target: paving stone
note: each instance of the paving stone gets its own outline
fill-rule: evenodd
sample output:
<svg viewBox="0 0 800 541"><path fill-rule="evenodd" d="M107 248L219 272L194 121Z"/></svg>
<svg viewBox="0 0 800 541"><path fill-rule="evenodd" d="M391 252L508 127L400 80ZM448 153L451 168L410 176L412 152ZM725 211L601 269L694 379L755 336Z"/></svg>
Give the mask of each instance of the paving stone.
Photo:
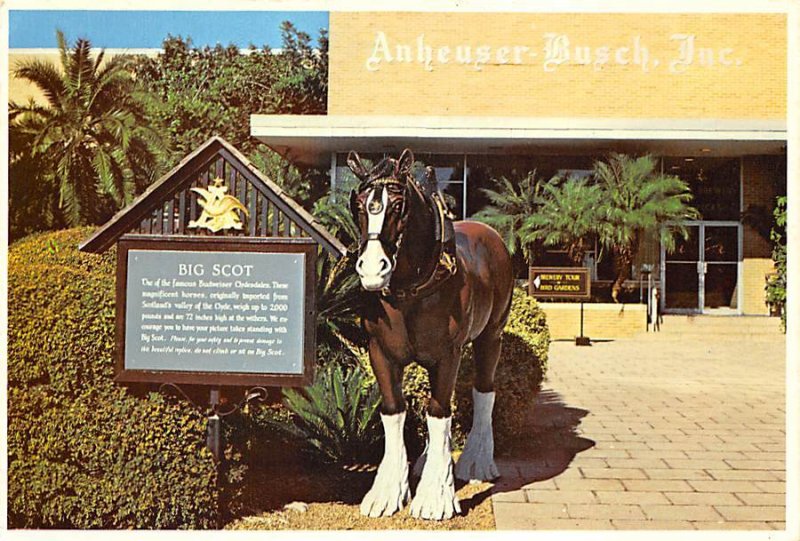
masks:
<svg viewBox="0 0 800 541"><path fill-rule="evenodd" d="M613 526L619 530L693 530L691 522L678 520L673 521L645 520L619 520L615 519L611 521Z"/></svg>
<svg viewBox="0 0 800 541"><path fill-rule="evenodd" d="M758 490L749 492L755 492L757 491L769 493L777 493L784 494L786 489L786 483L783 481L754 481L753 483Z"/></svg>
<svg viewBox="0 0 800 541"><path fill-rule="evenodd" d="M764 481L771 481L780 480L773 471L763 470L743 470L739 469L727 470L715 470L711 469L707 471L714 479L723 480L741 480Z"/></svg>
<svg viewBox="0 0 800 541"><path fill-rule="evenodd" d="M714 508L728 521L783 521L785 518L785 508L782 506L718 506Z"/></svg>
<svg viewBox="0 0 800 541"><path fill-rule="evenodd" d="M533 490L527 490L526 493L528 501L532 503L559 503L563 504L572 503L596 503L599 501L592 491L556 490L543 490L539 491Z"/></svg>
<svg viewBox="0 0 800 541"><path fill-rule="evenodd" d="M641 508L637 505L596 504L567 504L568 513L571 518L590 519L644 519L645 517Z"/></svg>
<svg viewBox="0 0 800 541"><path fill-rule="evenodd" d="M493 502L493 508L496 524L499 529L533 529L535 519L554 518L569 518L566 505L556 504L536 503L538 504L500 502Z"/></svg>
<svg viewBox="0 0 800 541"><path fill-rule="evenodd" d="M659 469L668 468L666 462L657 458L610 458L606 460L609 467L615 468L628 469L634 468L639 469Z"/></svg>
<svg viewBox="0 0 800 541"><path fill-rule="evenodd" d="M730 493L737 492L760 492L757 485L750 481L729 481L715 480L711 481L699 480L689 480L688 482L695 491L702 492L726 492Z"/></svg>
<svg viewBox="0 0 800 541"><path fill-rule="evenodd" d="M625 487L620 480L614 479L595 479L567 480L557 479L556 481L558 490L585 490L589 491L600 490L616 490L621 491L625 490Z"/></svg>
<svg viewBox="0 0 800 541"><path fill-rule="evenodd" d="M668 504L672 502L661 492L639 492L617 491L596 491L595 494L598 501L605 504L628 504L632 505L647 504ZM737 500L732 498L734 502Z"/></svg>
<svg viewBox="0 0 800 541"><path fill-rule="evenodd" d="M764 460L763 461L757 460L741 460L731 459L724 461L732 467L732 468L742 470L774 470L778 471L785 470L785 461L781 460L782 461Z"/></svg>
<svg viewBox="0 0 800 541"><path fill-rule="evenodd" d="M672 503L679 505L742 505L742 501L736 498L733 494L727 493L713 493L691 492L668 492L663 495Z"/></svg>
<svg viewBox="0 0 800 541"><path fill-rule="evenodd" d="M582 456L602 458L627 458L631 456L633 452L639 452L637 451L632 451L621 449L614 449L603 447L598 445L579 454L578 456Z"/></svg>
<svg viewBox="0 0 800 541"><path fill-rule="evenodd" d="M710 480L713 478L704 470L667 469L649 469L645 471L649 478L653 479L674 480L688 480L693 479L706 480Z"/></svg>
<svg viewBox="0 0 800 541"><path fill-rule="evenodd" d="M581 468L584 478L589 479L647 479L647 475L640 469L605 468Z"/></svg>
<svg viewBox="0 0 800 541"><path fill-rule="evenodd" d="M681 459L665 459L670 468L679 469L714 469L719 470L732 468L725 460Z"/></svg>
<svg viewBox="0 0 800 541"><path fill-rule="evenodd" d="M492 497L493 502L519 503L523 503L527 502L526 495L523 490L501 491L497 491L493 490Z"/></svg>
<svg viewBox="0 0 800 541"><path fill-rule="evenodd" d="M642 505L642 510L648 519L657 520L676 520L699 521L709 521L720 520L722 517L716 511L714 507L707 505Z"/></svg>
<svg viewBox="0 0 800 541"><path fill-rule="evenodd" d="M673 492L678 492L680 491L689 492L693 491L693 487L687 482L682 480L624 480L623 482L628 491Z"/></svg>
<svg viewBox="0 0 800 541"><path fill-rule="evenodd" d="M745 504L755 506L786 506L786 498L785 494L777 493L736 493L736 497L743 501Z"/></svg>
<svg viewBox="0 0 800 541"><path fill-rule="evenodd" d="M634 450L627 450L627 454L632 458L639 459L657 459L678 458L683 459L688 458L687 451L677 450L663 450L641 449L636 449Z"/></svg>
<svg viewBox="0 0 800 541"><path fill-rule="evenodd" d="M566 519L538 519L533 521L532 529L539 531L558 530L614 530L611 520Z"/></svg>
<svg viewBox="0 0 800 541"><path fill-rule="evenodd" d="M692 522L693 527L698 530L769 530L770 528L767 522L748 521L734 522L721 520L717 521L702 521Z"/></svg>

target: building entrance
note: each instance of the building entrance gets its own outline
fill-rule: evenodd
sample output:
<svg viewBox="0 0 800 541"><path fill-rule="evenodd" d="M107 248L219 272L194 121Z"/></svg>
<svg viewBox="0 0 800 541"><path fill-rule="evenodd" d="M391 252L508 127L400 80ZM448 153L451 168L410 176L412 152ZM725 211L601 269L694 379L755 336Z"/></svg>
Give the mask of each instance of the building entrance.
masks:
<svg viewBox="0 0 800 541"><path fill-rule="evenodd" d="M740 314L739 301L739 289L740 261L742 232L740 223L719 221L688 222L689 237L685 240L679 238L675 252L668 254L662 245L662 300L665 311L675 313Z"/></svg>

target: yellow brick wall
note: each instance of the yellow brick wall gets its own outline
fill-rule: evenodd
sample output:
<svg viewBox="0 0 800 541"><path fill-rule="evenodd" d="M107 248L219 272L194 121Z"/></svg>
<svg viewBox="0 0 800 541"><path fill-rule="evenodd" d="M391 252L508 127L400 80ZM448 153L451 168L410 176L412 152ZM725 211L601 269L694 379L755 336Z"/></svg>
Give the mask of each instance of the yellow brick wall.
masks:
<svg viewBox="0 0 800 541"><path fill-rule="evenodd" d="M769 308L765 302L765 276L774 271L774 265L771 259L771 244L749 225L743 225L743 248L742 279L743 297L742 310L744 314L761 315L769 315ZM771 212L775 204L776 190L776 183L786 184L785 156L749 156L742 159L742 197L743 209L760 206Z"/></svg>
<svg viewBox="0 0 800 541"><path fill-rule="evenodd" d="M330 17L330 64L329 115L430 115L688 119L719 118L784 119L786 114L786 16L782 14L607 14L455 13L331 12ZM550 32L568 39L571 59L547 72L544 68L546 36ZM680 73L671 73L672 62L680 57L681 40L672 38L677 34L694 35L693 63ZM492 57L484 64L477 63L479 46ZM585 47L590 47L592 64L580 64ZM425 67L426 46L431 46L430 70ZM366 64L376 50L382 62ZM418 61L418 41L422 35L422 62ZM699 60L700 49L712 49L711 57L703 50L704 63ZM604 65L593 63L604 55L610 58ZM468 45L472 62L466 64ZM384 53L386 43L392 62Z"/></svg>
<svg viewBox="0 0 800 541"><path fill-rule="evenodd" d="M769 308L765 301L765 287L766 281L765 276L770 273L774 272L774 265L771 258L746 258L743 263L742 281L743 293L743 305L742 310L745 315L769 315Z"/></svg>
<svg viewBox="0 0 800 541"><path fill-rule="evenodd" d="M632 304L617 304L593 303L584 305L584 335L594 339L615 339L631 337L646 331L647 318L646 311L646 305ZM543 302L539 304L545 312L552 339L574 339L580 333L580 303L549 303Z"/></svg>

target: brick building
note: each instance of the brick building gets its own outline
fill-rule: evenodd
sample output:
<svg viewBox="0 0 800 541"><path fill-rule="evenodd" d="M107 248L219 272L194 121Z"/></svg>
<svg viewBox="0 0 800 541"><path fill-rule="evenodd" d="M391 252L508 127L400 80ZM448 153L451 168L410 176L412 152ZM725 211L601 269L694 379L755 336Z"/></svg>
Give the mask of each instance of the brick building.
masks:
<svg viewBox="0 0 800 541"><path fill-rule="evenodd" d="M787 19L783 13L487 13L331 12L329 18L330 46L328 114L323 116L252 115L251 133L295 162L330 168L333 185L347 173L344 157L351 148L372 159L411 147L420 161L435 166L443 189L457 200L457 211L466 218L486 204L480 188L489 186L490 178L534 170L543 178L566 172L585 175L596 161L613 151L657 156L663 171L680 176L690 184L703 219L688 223L691 236L669 255L654 240L642 246L630 286L635 289L644 278L643 270L652 267L652 277L661 284L663 308L669 312L732 314L769 314L764 295L765 276L772 271L770 244L743 215L770 216L776 195L786 191ZM611 279L611 263L596 250L586 260L597 284ZM549 263L559 263L557 250Z"/></svg>

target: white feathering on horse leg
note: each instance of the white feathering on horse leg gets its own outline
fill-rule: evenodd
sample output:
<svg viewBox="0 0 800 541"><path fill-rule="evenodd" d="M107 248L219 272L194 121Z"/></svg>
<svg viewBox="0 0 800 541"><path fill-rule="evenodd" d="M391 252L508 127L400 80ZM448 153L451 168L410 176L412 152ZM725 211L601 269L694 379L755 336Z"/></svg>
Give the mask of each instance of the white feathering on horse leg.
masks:
<svg viewBox="0 0 800 541"><path fill-rule="evenodd" d="M473 424L463 451L455 467L455 474L457 478L465 481L476 480L486 481L498 478L500 474L494 461L494 445L492 423L492 414L496 392L481 393L474 388L472 390L474 407L473 416Z"/></svg>
<svg viewBox="0 0 800 541"><path fill-rule="evenodd" d="M410 514L417 518L436 520L448 519L461 512L460 506L455 494L455 485L453 473L453 464L451 452L451 417L443 418L435 418L428 415L427 419L428 433L428 446L422 475L410 507Z"/></svg>
<svg viewBox="0 0 800 541"><path fill-rule="evenodd" d="M360 509L361 514L372 517L390 516L404 507L410 498L408 479L408 466L406 450L403 438L403 429L406 416L406 411L392 415L381 415L385 436L385 449L383 458L379 466L372 487L361 502Z"/></svg>

